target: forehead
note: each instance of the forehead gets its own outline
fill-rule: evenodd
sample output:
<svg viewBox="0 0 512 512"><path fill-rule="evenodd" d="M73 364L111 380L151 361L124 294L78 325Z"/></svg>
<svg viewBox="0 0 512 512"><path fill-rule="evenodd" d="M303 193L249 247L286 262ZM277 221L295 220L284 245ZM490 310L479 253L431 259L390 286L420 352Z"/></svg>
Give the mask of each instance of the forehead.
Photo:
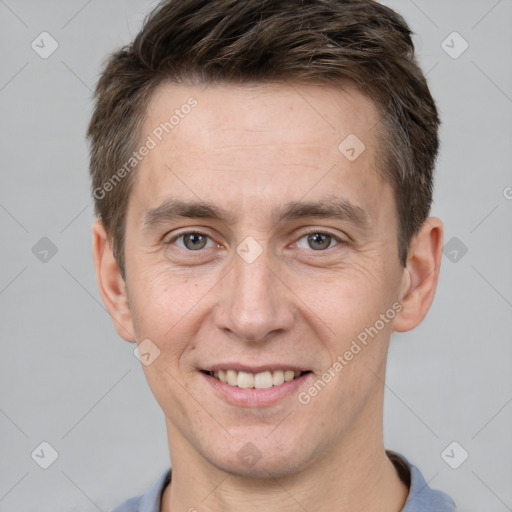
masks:
<svg viewBox="0 0 512 512"><path fill-rule="evenodd" d="M221 145L229 148L235 142L245 143L246 146L273 143L283 144L290 143L308 144L319 143L336 149L341 137L354 133L371 144L370 135L378 120L376 108L371 100L352 87L317 86L300 84L263 83L242 85L227 84L203 86L185 86L173 84L162 85L156 89L148 105L144 133L156 132L156 138L160 137L160 126L163 130L162 136L171 144L174 139L177 144L196 145L204 149L216 149ZM169 133L160 125L170 121ZM289 123L301 121L300 125ZM174 137L165 137L172 133Z"/></svg>
<svg viewBox="0 0 512 512"><path fill-rule="evenodd" d="M383 185L378 168L377 136L378 114L373 102L353 88L337 88L298 84L218 85L213 86L164 84L157 89L149 102L140 141L152 148L140 163L134 188L140 199L150 207L154 207L171 195L198 200L208 197L236 207L280 202L285 194L294 201L308 194L310 201L339 192L359 195L359 201L367 204L369 211L378 207L379 188Z"/></svg>

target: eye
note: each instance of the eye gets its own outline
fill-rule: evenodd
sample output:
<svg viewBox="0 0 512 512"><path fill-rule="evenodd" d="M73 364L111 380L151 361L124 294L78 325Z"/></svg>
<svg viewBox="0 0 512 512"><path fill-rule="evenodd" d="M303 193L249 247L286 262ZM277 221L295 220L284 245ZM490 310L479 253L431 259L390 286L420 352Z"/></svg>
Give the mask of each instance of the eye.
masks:
<svg viewBox="0 0 512 512"><path fill-rule="evenodd" d="M174 238L169 242L170 244L175 243L179 247L186 250L195 251L214 246L213 241L206 235L202 233L198 232L190 232L186 233L183 233Z"/></svg>
<svg viewBox="0 0 512 512"><path fill-rule="evenodd" d="M316 232L312 232L301 237L297 242L297 246L302 249L309 248L318 251L327 250L340 242L334 236L327 233Z"/></svg>

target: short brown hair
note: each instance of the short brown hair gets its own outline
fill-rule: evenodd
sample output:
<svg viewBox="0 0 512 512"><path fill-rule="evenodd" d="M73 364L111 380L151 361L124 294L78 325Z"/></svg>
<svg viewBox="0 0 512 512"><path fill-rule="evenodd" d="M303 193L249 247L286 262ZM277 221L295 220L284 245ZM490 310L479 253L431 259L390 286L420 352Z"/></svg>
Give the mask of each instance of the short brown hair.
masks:
<svg viewBox="0 0 512 512"><path fill-rule="evenodd" d="M438 138L439 116L425 78L415 59L410 30L403 18L392 10L372 0L165 0L151 13L133 42L110 56L95 90L95 107L87 132L90 143L90 169L96 213L101 219L109 235L115 256L124 275L124 237L126 209L134 175L130 173L109 187L108 200L104 200L106 184L129 159L138 141L148 102L157 86L165 82L237 84L267 82L287 82L337 86L352 85L373 100L380 114L381 134L382 174L393 187L398 219L398 247L400 262L405 266L410 242L428 216L432 199L433 171L439 144Z"/></svg>

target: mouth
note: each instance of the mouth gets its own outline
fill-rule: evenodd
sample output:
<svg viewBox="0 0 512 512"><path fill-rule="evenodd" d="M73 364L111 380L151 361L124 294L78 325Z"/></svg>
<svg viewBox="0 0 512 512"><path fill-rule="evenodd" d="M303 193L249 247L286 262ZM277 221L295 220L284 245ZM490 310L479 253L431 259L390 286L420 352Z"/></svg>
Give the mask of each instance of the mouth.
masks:
<svg viewBox="0 0 512 512"><path fill-rule="evenodd" d="M201 372L231 387L245 389L267 389L281 386L285 383L291 382L306 374L312 373L309 371L299 371L291 369L287 370L278 369L272 370L268 370L256 373L239 370L229 369L220 369L212 371L204 370Z"/></svg>

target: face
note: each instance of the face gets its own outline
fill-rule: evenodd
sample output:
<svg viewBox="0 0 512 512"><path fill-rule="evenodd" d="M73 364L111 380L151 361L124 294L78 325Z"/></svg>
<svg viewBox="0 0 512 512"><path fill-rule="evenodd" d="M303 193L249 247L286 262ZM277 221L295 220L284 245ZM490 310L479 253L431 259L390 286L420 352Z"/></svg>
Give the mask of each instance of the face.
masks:
<svg viewBox="0 0 512 512"><path fill-rule="evenodd" d="M166 416L172 452L183 450L205 462L235 474L288 475L349 449L380 428L384 369L388 343L404 280L397 249L397 221L391 187L381 178L377 148L377 114L372 102L352 89L338 90L299 85L292 87L281 85L193 87L166 85L157 90L149 106L141 140L156 143L139 164L128 206L126 224L126 285L130 314L128 331L132 330L138 343L145 342L158 357L144 369L149 385ZM161 128L176 113L171 127Z"/></svg>

